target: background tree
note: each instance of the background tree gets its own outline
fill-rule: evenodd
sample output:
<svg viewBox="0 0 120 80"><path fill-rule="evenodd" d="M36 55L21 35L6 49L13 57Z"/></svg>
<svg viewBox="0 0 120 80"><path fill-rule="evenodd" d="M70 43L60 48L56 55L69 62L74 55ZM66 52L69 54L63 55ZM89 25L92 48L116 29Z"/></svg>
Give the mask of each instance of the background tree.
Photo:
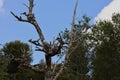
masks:
<svg viewBox="0 0 120 80"><path fill-rule="evenodd" d="M18 80L16 77L16 76L18 73L18 69L21 68L22 65L20 64L28 64L29 62L29 65L32 60L31 56L32 55L28 53L28 52L32 53L29 51L31 51L30 47L27 43L23 43L19 41L14 41L12 42L6 43L3 48L2 50L4 53L3 57L4 56L8 61L9 59L7 66L8 67L4 67L8 70L5 72L7 72L12 80ZM22 60L20 59L23 58ZM25 59L24 57L25 55ZM28 55L30 56L27 56Z"/></svg>
<svg viewBox="0 0 120 80"><path fill-rule="evenodd" d="M19 58L23 56L24 53L22 53L26 51L24 50L30 50L30 46L26 43L25 43L18 41L11 41L13 42L9 42L2 46L4 47L1 49L0 50L0 79L3 80L36 80L41 79L39 80L44 80L44 73L39 73L35 71L28 67L24 67L19 60ZM40 65L34 65L33 68L36 67L43 66L43 65L41 62ZM32 59L27 59L29 60L28 62L30 63ZM27 58L32 58L30 57L29 57Z"/></svg>
<svg viewBox="0 0 120 80"><path fill-rule="evenodd" d="M96 43L95 49L94 49L95 54L95 58L93 62L94 67L93 68L93 80L119 80L120 78L120 66L119 68L120 64L120 14L113 14L111 23L110 21L103 21L96 23L97 24L93 27L92 31L93 31L92 37L94 41L94 43Z"/></svg>
<svg viewBox="0 0 120 80"><path fill-rule="evenodd" d="M109 21L101 21L97 23L91 29L92 31L89 36L87 33L89 26L89 18L85 16L83 16L83 20L78 22L78 24L75 24L75 19L77 6L78 4L78 0L76 0L76 2L73 15L72 20L71 30L65 30L64 35L60 34L53 41L49 42L47 42L42 32L41 28L37 22L35 16L33 12L34 2L34 0L29 0L29 5L23 4L28 8L28 12L24 12L20 14L23 16L19 16L15 15L12 11L11 13L18 21L25 22L32 24L35 28L38 34L39 38L36 40L29 39L29 43L30 42L36 46L36 51L40 51L46 53L44 54L45 58L45 62L34 65L30 65L31 59L31 50L30 50L28 45L19 41L12 42L5 44L4 49L3 47L4 56L7 58L4 60L8 60L7 71L10 75L10 79L13 80L28 80L32 79L33 80L37 80L37 78L44 80L55 80L59 79L66 80L70 79L73 80L73 79L80 80L89 80L89 79L86 74L89 70L88 69L88 65L91 61L92 62L94 63L89 65L94 67L93 68L93 72L92 79L95 80L119 80L120 78L120 73L119 75L120 70L119 66L120 66L120 20L120 14L114 14L111 22ZM88 60L88 52L92 49L94 57L93 61ZM52 57L56 56L57 55L59 56L57 62L52 64ZM0 66L2 71L3 75L0 74L3 80L4 78L4 70L7 70L2 67L7 65L6 64L2 66ZM65 56L64 60L62 63L58 64L57 63L61 58L63 56ZM1 60L3 55L3 54L2 54L0 58ZM87 42L91 44L88 46ZM64 51L65 55L62 54ZM90 58L92 58L91 55Z"/></svg>
<svg viewBox="0 0 120 80"><path fill-rule="evenodd" d="M9 59L5 58L4 53L3 55L1 48L0 51L0 79L3 80L9 80L9 79L7 72L7 68L8 60Z"/></svg>
<svg viewBox="0 0 120 80"><path fill-rule="evenodd" d="M71 80L75 79L73 80L84 80L88 78L89 77L85 74L87 74L89 70L87 66L88 65L88 61L87 54L88 50L87 41L86 42L87 38L86 39L87 35L87 32L90 27L89 20L90 22L90 18L86 16L83 16L83 20L82 18L80 21L77 22L79 23L74 25L73 33L71 34L75 35L72 37L75 39L74 42L73 41L71 48L70 46L70 51L67 53L71 54L68 60L68 62L65 67L66 67L66 68L63 73L64 74L60 76L60 80L62 79L63 80L69 80L67 79ZM68 38L66 39L69 40L67 39L71 37L67 37L70 36L71 32L70 34L70 31L65 30L64 35L63 34L64 38Z"/></svg>

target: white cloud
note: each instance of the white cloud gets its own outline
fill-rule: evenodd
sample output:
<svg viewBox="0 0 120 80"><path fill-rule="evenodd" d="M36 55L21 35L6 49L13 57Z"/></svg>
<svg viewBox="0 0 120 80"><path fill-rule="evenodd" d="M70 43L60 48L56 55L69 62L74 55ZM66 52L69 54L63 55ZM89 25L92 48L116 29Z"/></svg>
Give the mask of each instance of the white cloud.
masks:
<svg viewBox="0 0 120 80"><path fill-rule="evenodd" d="M95 17L94 21L95 19L95 21L104 20L111 20L112 14L115 13L120 13L120 0L113 0L111 3L101 10L101 12L96 16L98 17Z"/></svg>
<svg viewBox="0 0 120 80"><path fill-rule="evenodd" d="M3 5L3 0L0 0L0 13L3 12L4 12Z"/></svg>

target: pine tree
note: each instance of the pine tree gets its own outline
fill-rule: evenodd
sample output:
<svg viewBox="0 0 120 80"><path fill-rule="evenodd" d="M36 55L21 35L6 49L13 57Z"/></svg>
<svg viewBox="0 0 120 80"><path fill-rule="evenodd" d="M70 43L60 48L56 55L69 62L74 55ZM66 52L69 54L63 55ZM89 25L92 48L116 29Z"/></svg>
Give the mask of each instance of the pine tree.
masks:
<svg viewBox="0 0 120 80"><path fill-rule="evenodd" d="M8 73L10 78L10 80L20 80L18 79L17 78L17 77L20 72L19 71L22 67L21 63L22 64L26 64L26 62L30 64L30 63L32 60L31 55L30 55L26 57L23 57L29 54L27 52L31 50L29 45L26 43L25 43L18 41L11 41L13 42L6 43L3 47L2 51L4 52L4 58L8 60L8 64L6 61L5 63L7 63L7 66L5 67L6 69L6 73ZM22 72L21 74L23 74ZM26 76L25 74L24 76ZM21 78L23 78L22 76Z"/></svg>
<svg viewBox="0 0 120 80"><path fill-rule="evenodd" d="M94 67L93 68L93 80L119 80L120 78L120 66L119 68L120 64L120 14L114 14L112 18L112 22L108 21L102 21L96 24L94 28L93 26L93 33L94 41L95 39L97 43L98 43L95 48L95 58L93 62Z"/></svg>

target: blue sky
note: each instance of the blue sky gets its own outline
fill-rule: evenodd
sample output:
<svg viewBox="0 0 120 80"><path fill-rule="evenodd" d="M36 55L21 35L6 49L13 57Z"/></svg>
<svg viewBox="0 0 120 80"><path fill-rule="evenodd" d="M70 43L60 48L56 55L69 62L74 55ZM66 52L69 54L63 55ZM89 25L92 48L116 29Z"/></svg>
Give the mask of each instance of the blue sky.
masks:
<svg viewBox="0 0 120 80"><path fill-rule="evenodd" d="M75 3L76 0L34 0L35 2L34 12L37 20L39 24L40 25L44 35L45 35L46 40L49 41L53 39L53 37L57 36L59 32L65 29L66 28L70 28L71 26L71 21L73 13L73 11ZM33 26L27 23L22 23L17 21L10 13L10 11L12 11L17 14L19 15L21 13L28 10L27 9L23 4L24 3L26 3L27 5L28 1L26 0L0 0L0 43L3 44L7 42L16 40L20 40L24 42L28 42L29 39L38 39L38 36ZM114 1L116 0L79 0L79 4L77 9L77 13L76 20L78 20L85 14L89 16L92 20L91 23L93 23L95 17L97 17L102 11L106 6L110 4L110 2ZM39 55L41 56L39 57L44 56L37 53L39 52L34 52L37 54L33 56L38 59L35 60L35 63L38 62Z"/></svg>

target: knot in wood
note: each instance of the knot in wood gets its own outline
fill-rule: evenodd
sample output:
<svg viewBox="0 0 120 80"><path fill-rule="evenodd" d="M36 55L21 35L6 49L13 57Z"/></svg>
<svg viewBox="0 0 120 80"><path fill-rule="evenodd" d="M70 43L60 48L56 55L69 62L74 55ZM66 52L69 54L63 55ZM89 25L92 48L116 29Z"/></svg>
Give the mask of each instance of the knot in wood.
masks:
<svg viewBox="0 0 120 80"><path fill-rule="evenodd" d="M35 19L34 14L28 14L27 17L28 21L35 21Z"/></svg>

